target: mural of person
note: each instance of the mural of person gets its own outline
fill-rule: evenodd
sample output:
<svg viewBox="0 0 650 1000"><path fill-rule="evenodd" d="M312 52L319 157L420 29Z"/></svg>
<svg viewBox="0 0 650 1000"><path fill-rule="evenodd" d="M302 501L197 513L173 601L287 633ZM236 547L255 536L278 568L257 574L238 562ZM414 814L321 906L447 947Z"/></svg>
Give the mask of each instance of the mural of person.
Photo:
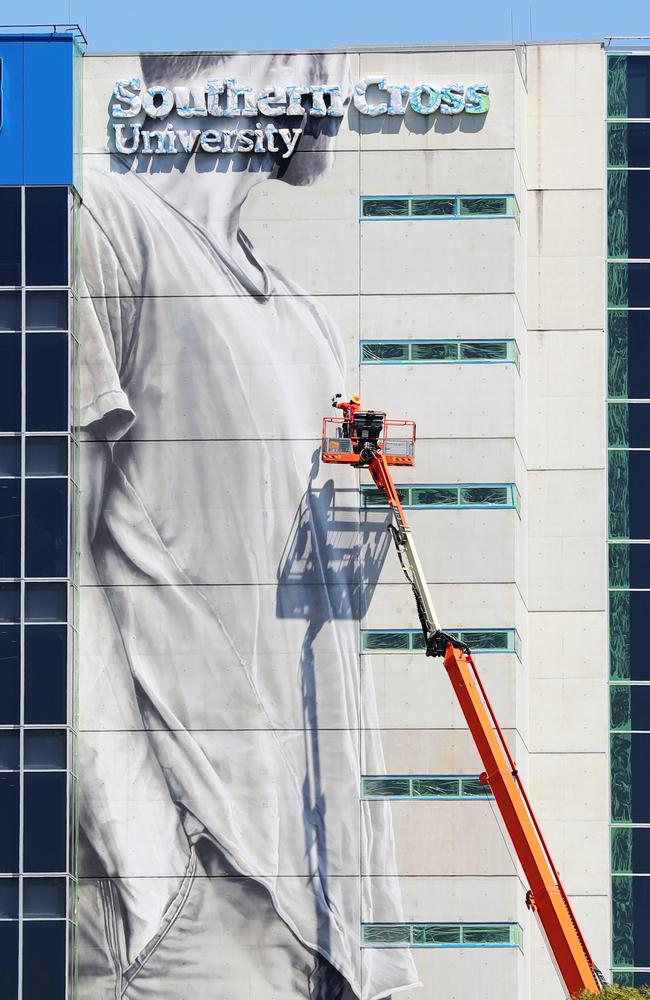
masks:
<svg viewBox="0 0 650 1000"><path fill-rule="evenodd" d="M361 919L402 919L389 811L376 802L372 817L359 796L359 772L381 773L382 761L371 694L358 688L358 622L363 581L359 511L338 509L333 484L319 481L316 440L332 386L346 384L344 349L338 332L318 301L258 256L240 226L241 208L253 186L274 178L293 185L311 184L333 163L336 119L308 120L295 154L161 156L86 154L81 239L82 588L80 606L80 932L79 995L82 1000L211 998L276 1000L374 1000L414 984L417 978L407 949L359 949ZM197 81L247 75L261 81L313 83L347 79L346 56L141 56L143 85L168 81L191 88Z"/></svg>

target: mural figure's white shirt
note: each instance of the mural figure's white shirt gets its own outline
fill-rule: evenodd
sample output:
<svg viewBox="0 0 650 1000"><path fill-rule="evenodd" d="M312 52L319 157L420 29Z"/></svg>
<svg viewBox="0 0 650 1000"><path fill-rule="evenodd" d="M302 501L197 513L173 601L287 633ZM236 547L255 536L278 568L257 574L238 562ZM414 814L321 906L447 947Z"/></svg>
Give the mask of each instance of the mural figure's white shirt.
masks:
<svg viewBox="0 0 650 1000"><path fill-rule="evenodd" d="M413 965L406 950L366 950L362 974L358 934L361 920L401 918L389 812L375 804L371 829L367 805L358 800L359 772L381 773L383 766L370 691L359 697L358 628L360 529L355 499L335 507L331 476L318 472L318 437L323 406L344 379L342 352L336 331L317 303L279 274L257 262L244 236L239 237L252 269L244 275L226 249L156 193L150 180L108 170L109 157L98 157L107 167L86 171L82 237L84 296L81 306L81 414L96 437L114 438L113 463L93 555L141 697L142 719L190 838L208 836L237 871L266 885L278 913L305 944L326 956L366 998L383 996L416 981ZM92 629L92 588L82 598L82 657L102 654ZM84 687L81 670L81 728L102 730L101 707ZM137 876L139 852L146 851L146 831L133 831L133 858L123 876ZM96 736L99 752L110 752L110 734ZM137 795L141 774L125 794ZM383 877L360 880L360 870Z"/></svg>

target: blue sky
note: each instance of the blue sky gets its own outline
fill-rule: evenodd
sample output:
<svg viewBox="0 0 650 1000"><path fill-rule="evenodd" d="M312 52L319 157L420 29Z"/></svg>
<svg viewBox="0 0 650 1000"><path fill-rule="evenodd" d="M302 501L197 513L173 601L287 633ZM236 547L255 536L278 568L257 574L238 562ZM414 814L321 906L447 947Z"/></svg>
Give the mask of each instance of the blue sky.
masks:
<svg viewBox="0 0 650 1000"><path fill-rule="evenodd" d="M276 49L314 48L341 45L423 42L499 41L511 39L511 11L515 40L529 39L531 15L533 38L550 40L598 38L608 35L650 35L650 8L646 0L592 0L537 0L531 3L514 0L451 0L429 3L424 0L214 0L131 0L125 3L108 0L27 0L12 6L21 20L30 23L74 20L88 30L90 51ZM9 4L3 4L3 20L8 20Z"/></svg>

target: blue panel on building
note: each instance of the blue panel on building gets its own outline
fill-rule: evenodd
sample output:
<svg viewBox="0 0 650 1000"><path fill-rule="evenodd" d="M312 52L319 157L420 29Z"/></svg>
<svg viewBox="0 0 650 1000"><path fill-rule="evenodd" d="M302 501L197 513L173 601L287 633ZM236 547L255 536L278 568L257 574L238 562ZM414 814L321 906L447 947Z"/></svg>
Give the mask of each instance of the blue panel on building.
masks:
<svg viewBox="0 0 650 1000"><path fill-rule="evenodd" d="M68 185L73 183L74 133L73 65L75 50L74 38L68 34L44 36L22 36L0 37L0 51L2 82L2 123L0 129L0 184L31 184Z"/></svg>

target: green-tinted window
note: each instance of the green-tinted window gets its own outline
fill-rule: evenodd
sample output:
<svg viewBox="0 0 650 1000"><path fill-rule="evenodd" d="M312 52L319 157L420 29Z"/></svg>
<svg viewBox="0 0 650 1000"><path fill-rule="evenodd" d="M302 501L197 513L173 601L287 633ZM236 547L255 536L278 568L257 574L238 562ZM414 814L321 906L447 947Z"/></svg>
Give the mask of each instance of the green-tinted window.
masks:
<svg viewBox="0 0 650 1000"><path fill-rule="evenodd" d="M465 944L511 944L511 930L509 925L491 925L464 925L462 929L462 939Z"/></svg>
<svg viewBox="0 0 650 1000"><path fill-rule="evenodd" d="M371 199L365 198L362 202L363 217L401 217L408 216L409 212L409 199Z"/></svg>
<svg viewBox="0 0 650 1000"><path fill-rule="evenodd" d="M509 647L509 637L508 632L492 630L480 631L475 631L461 632L460 639L473 649L480 650L507 650Z"/></svg>
<svg viewBox="0 0 650 1000"><path fill-rule="evenodd" d="M364 633L362 647L363 651L372 652L381 652L385 651L396 652L410 651L411 646L409 633L405 631L396 631L392 632L386 631L368 631Z"/></svg>
<svg viewBox="0 0 650 1000"><path fill-rule="evenodd" d="M457 797L460 795L460 779L456 778L424 777L412 778L412 794L413 798L432 797L442 798Z"/></svg>
<svg viewBox="0 0 650 1000"><path fill-rule="evenodd" d="M641 168L650 166L650 122L610 122L607 127L608 157L608 166L615 168Z"/></svg>
<svg viewBox="0 0 650 1000"><path fill-rule="evenodd" d="M609 505L609 538L625 539L630 537L630 506L628 452L624 451L610 451L608 455L608 483Z"/></svg>
<svg viewBox="0 0 650 1000"><path fill-rule="evenodd" d="M407 777L364 777L362 780L362 793L365 798L380 798L411 797L411 779Z"/></svg>
<svg viewBox="0 0 650 1000"><path fill-rule="evenodd" d="M491 798L492 794L489 785L481 783L478 778L463 778L461 782L461 793L463 798Z"/></svg>
<svg viewBox="0 0 650 1000"><path fill-rule="evenodd" d="M409 360L409 347L407 343L393 342L381 342L365 343L362 344L362 351L361 360L368 362L388 361L392 362Z"/></svg>
<svg viewBox="0 0 650 1000"><path fill-rule="evenodd" d="M411 924L364 924L362 928L362 944L367 945L383 946L390 945L406 945L410 944L411 938Z"/></svg>
<svg viewBox="0 0 650 1000"><path fill-rule="evenodd" d="M508 207L506 197L461 197L459 200L459 215L478 215L487 216L508 214Z"/></svg>
<svg viewBox="0 0 650 1000"><path fill-rule="evenodd" d="M633 821L632 808L632 736L628 733L616 733L611 735L610 740L611 799L611 817L613 822L628 823Z"/></svg>
<svg viewBox="0 0 650 1000"><path fill-rule="evenodd" d="M511 500L508 487L504 486L476 486L472 487L461 487L460 492L460 503L466 505L501 506L510 504Z"/></svg>
<svg viewBox="0 0 650 1000"><path fill-rule="evenodd" d="M411 212L413 216L453 216L455 209L455 198L413 198L411 201Z"/></svg>
<svg viewBox="0 0 650 1000"><path fill-rule="evenodd" d="M461 360L505 360L508 355L508 344L504 341L480 341L478 342L461 342L460 347L460 354Z"/></svg>
<svg viewBox="0 0 650 1000"><path fill-rule="evenodd" d="M368 507L375 506L384 507L389 506L384 492L374 487L362 487L361 493L363 506ZM398 488L397 491L400 502L404 505L408 505L410 500L410 493L408 488Z"/></svg>
<svg viewBox="0 0 650 1000"><path fill-rule="evenodd" d="M454 505L458 504L458 488L454 487L413 487L411 490L411 496L410 503L414 506L437 506Z"/></svg>
<svg viewBox="0 0 650 1000"><path fill-rule="evenodd" d="M452 945L459 945L461 942L461 926L457 924L431 924L427 925L417 925L413 927L413 944L419 946Z"/></svg>
<svg viewBox="0 0 650 1000"><path fill-rule="evenodd" d="M608 256L614 258L625 258L635 255L628 252L628 175L627 171L609 171L607 179L607 212Z"/></svg>
<svg viewBox="0 0 650 1000"><path fill-rule="evenodd" d="M421 630L410 633L412 651L424 652L426 648L426 640Z"/></svg>
<svg viewBox="0 0 650 1000"><path fill-rule="evenodd" d="M458 342L413 342L411 345L411 360L416 361L450 361L457 360L459 355Z"/></svg>

